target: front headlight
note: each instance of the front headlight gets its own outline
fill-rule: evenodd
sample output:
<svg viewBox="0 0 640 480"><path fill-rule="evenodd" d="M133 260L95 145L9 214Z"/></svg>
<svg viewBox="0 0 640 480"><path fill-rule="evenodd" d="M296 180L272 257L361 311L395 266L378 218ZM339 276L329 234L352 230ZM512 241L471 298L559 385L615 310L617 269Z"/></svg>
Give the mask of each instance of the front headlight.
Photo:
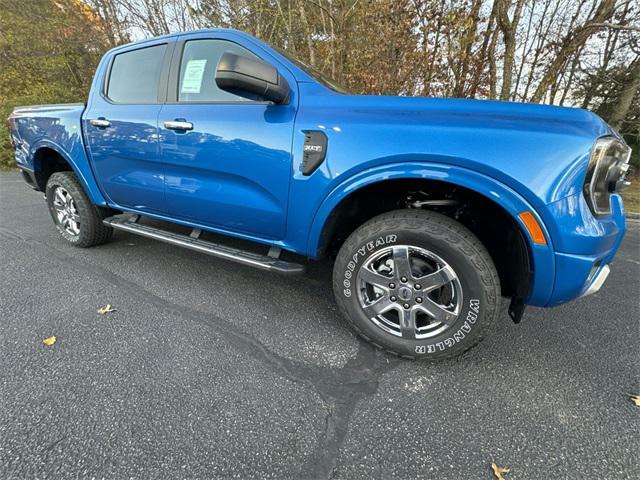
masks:
<svg viewBox="0 0 640 480"><path fill-rule="evenodd" d="M628 163L632 149L617 137L608 136L599 138L595 143L591 154L584 186L584 195L593 214L599 216L610 214L611 210L610 196L612 192L620 191L629 185L625 178L629 167Z"/></svg>

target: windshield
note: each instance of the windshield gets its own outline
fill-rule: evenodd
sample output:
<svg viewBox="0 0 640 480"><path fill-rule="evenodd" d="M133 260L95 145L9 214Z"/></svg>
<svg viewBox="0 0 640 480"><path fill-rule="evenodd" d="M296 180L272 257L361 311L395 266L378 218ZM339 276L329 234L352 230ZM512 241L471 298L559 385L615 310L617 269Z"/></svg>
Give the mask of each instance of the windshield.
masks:
<svg viewBox="0 0 640 480"><path fill-rule="evenodd" d="M288 52L279 48L276 48L278 51L303 71L315 79L320 83L325 86L338 93L347 94L351 92L348 89L335 80L300 60Z"/></svg>

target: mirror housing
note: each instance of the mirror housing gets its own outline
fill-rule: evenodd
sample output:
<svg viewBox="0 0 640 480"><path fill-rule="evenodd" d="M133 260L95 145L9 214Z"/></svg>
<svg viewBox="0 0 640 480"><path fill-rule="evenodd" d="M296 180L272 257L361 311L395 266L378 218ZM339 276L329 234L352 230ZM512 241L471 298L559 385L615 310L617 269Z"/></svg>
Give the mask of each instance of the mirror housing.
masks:
<svg viewBox="0 0 640 480"><path fill-rule="evenodd" d="M246 56L226 52L221 56L216 69L215 80L218 87L223 90L236 94L250 93L278 104L286 103L289 99L290 89L286 79L280 75L277 69L264 61Z"/></svg>

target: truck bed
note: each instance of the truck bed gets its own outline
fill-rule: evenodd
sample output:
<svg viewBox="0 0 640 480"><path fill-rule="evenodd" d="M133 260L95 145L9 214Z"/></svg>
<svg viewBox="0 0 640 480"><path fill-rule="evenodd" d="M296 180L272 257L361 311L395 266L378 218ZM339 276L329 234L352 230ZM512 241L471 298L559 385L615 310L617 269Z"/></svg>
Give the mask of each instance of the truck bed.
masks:
<svg viewBox="0 0 640 480"><path fill-rule="evenodd" d="M11 134L12 140L16 147L16 161L19 167L34 170L34 159L33 152L42 146L61 147L67 152L74 152L79 148L84 153L84 149L82 145L81 119L85 106L82 102L72 104L59 104L26 106L16 107L10 116Z"/></svg>
<svg viewBox="0 0 640 480"><path fill-rule="evenodd" d="M39 163L42 157L48 155L59 156L77 175L90 198L97 205L105 205L105 201L101 196L93 176L85 148L82 130L82 117L86 105L82 103L65 104L37 105L16 107L8 119L10 130L11 139L15 146L15 155L17 166L20 167L26 180L37 190L44 191L44 184L35 173L39 170Z"/></svg>

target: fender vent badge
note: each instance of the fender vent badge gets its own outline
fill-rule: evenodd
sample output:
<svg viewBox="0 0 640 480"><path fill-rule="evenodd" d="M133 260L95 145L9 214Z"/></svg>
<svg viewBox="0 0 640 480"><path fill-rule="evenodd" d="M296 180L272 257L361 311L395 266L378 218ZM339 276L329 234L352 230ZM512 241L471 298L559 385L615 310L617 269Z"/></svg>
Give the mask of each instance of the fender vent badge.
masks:
<svg viewBox="0 0 640 480"><path fill-rule="evenodd" d="M325 160L327 147L327 137L324 132L318 131L305 131L305 140L303 150L302 173L306 176L311 175L322 163Z"/></svg>

